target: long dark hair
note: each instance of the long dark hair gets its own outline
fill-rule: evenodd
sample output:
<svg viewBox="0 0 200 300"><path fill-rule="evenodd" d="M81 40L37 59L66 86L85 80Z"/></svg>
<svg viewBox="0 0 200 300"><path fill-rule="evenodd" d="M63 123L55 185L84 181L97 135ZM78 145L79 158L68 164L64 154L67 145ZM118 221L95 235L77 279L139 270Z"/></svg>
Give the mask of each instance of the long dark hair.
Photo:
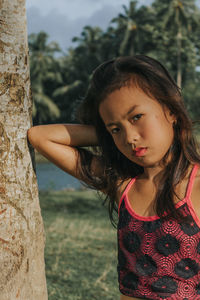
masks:
<svg viewBox="0 0 200 300"><path fill-rule="evenodd" d="M99 147L93 147L92 152L80 149L80 163L82 170L82 175L88 185L97 189L106 191L107 196L105 202L108 200L109 215L112 223L115 227L115 220L113 212L117 212L116 199L117 183L143 173L143 168L129 160L118 150L106 128L99 114L99 105L106 96L115 90L127 85L132 84L138 87L149 96L157 100L162 106L166 106L175 116L177 121L174 127L174 142L163 159L165 162L170 152L172 154L170 162L166 164L166 166L160 179L155 202L155 209L158 216L162 219L165 212L171 217L181 220L183 217L179 210L175 210L174 203L175 187L185 176L190 164L200 163L200 156L198 152L198 146L193 134L192 123L186 111L181 94L180 89L161 63L154 59L143 55L134 55L136 56L120 57L107 61L102 64L94 70L90 85L86 95L78 111L79 121L84 124L94 125L99 143ZM103 169L101 176L95 177L91 173L90 168L91 160L94 154L98 156L101 161L101 165Z"/></svg>

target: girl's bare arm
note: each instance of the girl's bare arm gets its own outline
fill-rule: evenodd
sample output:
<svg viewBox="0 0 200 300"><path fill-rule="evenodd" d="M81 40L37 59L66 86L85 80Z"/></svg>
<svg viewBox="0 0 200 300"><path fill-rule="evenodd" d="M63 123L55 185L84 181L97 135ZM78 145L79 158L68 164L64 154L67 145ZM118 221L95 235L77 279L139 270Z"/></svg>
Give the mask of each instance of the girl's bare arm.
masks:
<svg viewBox="0 0 200 300"><path fill-rule="evenodd" d="M74 124L52 124L48 125L42 125L34 126L29 129L27 133L28 139L34 148L49 160L66 172L79 179L82 179L79 172L78 159L78 149L75 147L82 146L89 146L98 145L98 143L94 127L93 126ZM92 169L94 169L94 175L98 175L100 166L98 163L98 160L94 156L94 160L92 163Z"/></svg>

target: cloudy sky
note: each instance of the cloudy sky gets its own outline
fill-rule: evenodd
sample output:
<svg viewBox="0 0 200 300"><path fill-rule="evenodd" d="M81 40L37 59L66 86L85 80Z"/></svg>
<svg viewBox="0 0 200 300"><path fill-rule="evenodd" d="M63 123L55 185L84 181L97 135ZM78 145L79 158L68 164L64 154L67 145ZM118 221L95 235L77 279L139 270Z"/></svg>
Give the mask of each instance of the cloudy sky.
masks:
<svg viewBox="0 0 200 300"><path fill-rule="evenodd" d="M49 34L49 41L53 40L58 42L62 49L66 51L71 44L72 46L71 39L75 36L79 36L84 25L99 26L104 29L108 26L109 22L113 17L117 16L119 12L123 11L122 5L124 4L128 6L130 0L26 0L28 29L28 33L37 33L42 30ZM138 0L138 5L146 4L146 5L150 4L153 0Z"/></svg>

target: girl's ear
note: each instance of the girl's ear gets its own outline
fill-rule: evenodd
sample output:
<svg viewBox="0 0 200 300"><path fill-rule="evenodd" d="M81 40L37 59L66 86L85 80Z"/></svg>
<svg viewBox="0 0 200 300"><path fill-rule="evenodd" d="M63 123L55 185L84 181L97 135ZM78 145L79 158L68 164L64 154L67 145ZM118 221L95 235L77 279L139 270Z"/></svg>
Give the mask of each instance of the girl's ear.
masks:
<svg viewBox="0 0 200 300"><path fill-rule="evenodd" d="M175 115L170 111L170 115L172 119L173 122L172 122L174 126L177 124L177 119Z"/></svg>
<svg viewBox="0 0 200 300"><path fill-rule="evenodd" d="M168 107L165 106L164 108L164 112L167 120L168 120L168 122L174 125L177 123L177 120L175 115L170 111Z"/></svg>

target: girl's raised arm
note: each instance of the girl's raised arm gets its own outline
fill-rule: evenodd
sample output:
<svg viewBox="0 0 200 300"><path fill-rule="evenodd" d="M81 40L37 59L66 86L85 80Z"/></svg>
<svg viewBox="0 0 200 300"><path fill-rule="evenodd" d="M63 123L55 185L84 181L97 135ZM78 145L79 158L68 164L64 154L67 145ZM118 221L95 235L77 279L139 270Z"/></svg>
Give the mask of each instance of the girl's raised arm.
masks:
<svg viewBox="0 0 200 300"><path fill-rule="evenodd" d="M28 139L34 148L49 160L66 172L79 179L84 180L81 176L81 172L79 172L81 166L79 166L79 150L75 147L87 146L91 146L98 145L98 143L94 127L93 126L77 124L50 124L48 125L42 125L34 126L29 129L27 133ZM94 176L98 176L100 165L94 155L92 162L92 169Z"/></svg>

